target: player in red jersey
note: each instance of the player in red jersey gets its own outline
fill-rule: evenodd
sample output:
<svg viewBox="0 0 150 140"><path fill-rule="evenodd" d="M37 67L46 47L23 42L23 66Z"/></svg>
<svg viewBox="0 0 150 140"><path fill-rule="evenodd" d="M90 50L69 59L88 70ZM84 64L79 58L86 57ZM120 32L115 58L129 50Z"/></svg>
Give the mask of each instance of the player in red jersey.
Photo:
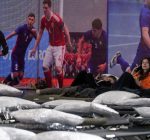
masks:
<svg viewBox="0 0 150 140"><path fill-rule="evenodd" d="M51 7L51 0L44 0L43 3L43 7L44 15L42 16L40 29L38 34L37 39L33 48L31 51L31 56L34 55L35 55L36 49L38 46L42 36L44 29L46 28L49 34L49 45L46 52L43 62L43 69L45 77L48 87L52 87L52 79L51 68L53 63L55 64L55 68L57 73L57 77L59 85L59 87L62 87L63 85L63 65L64 55L66 47L65 48L66 42L65 40L67 40L68 45L71 46L69 31L67 27L62 20L61 17L56 14L52 12Z"/></svg>

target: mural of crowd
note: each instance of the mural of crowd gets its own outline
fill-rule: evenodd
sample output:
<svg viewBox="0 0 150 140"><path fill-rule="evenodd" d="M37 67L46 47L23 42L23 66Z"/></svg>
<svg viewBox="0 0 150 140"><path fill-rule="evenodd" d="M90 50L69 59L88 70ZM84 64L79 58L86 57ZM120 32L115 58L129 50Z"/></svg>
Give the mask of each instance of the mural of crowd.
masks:
<svg viewBox="0 0 150 140"><path fill-rule="evenodd" d="M89 68L87 67L91 56L92 46L90 43L84 42L83 42L81 47L78 42L79 42L80 36L81 38L82 33L73 33L71 34L72 46L73 46L72 50L69 50L69 46L65 54L64 63L64 67L65 77L74 77L82 70L86 70Z"/></svg>

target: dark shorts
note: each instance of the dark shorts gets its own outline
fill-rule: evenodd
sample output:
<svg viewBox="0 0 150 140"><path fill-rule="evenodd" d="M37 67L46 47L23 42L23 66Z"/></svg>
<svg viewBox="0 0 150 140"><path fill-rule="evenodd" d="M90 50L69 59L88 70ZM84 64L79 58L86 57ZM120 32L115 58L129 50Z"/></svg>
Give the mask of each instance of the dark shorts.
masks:
<svg viewBox="0 0 150 140"><path fill-rule="evenodd" d="M24 57L19 56L15 54L12 54L11 59L11 72L24 72L24 66L25 64Z"/></svg>

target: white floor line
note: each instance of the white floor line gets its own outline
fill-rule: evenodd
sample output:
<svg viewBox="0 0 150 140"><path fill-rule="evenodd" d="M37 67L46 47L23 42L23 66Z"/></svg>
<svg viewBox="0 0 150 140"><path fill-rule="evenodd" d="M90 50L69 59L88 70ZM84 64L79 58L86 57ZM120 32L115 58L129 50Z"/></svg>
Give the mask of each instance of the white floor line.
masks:
<svg viewBox="0 0 150 140"><path fill-rule="evenodd" d="M109 37L127 37L140 38L140 35L128 35L116 34L109 34Z"/></svg>
<svg viewBox="0 0 150 140"><path fill-rule="evenodd" d="M136 43L132 43L120 44L113 45L109 45L109 48L112 47L114 48L115 47L127 46L136 45L136 48L139 42L134 42Z"/></svg>

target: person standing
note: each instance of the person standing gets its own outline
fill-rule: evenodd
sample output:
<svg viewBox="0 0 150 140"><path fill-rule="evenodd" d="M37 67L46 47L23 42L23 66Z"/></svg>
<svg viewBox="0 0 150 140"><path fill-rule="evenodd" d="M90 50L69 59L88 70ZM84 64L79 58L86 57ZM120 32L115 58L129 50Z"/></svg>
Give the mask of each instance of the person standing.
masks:
<svg viewBox="0 0 150 140"><path fill-rule="evenodd" d="M3 82L5 84L11 85L11 86L19 84L19 81L23 78L24 72L25 60L25 54L28 47L30 43L33 38L36 38L37 35L36 30L33 26L35 22L35 15L32 13L30 13L27 18L27 23L16 28L16 30L11 32L6 38L6 40L7 40L16 35L17 35L17 38L15 46L13 48L11 56L11 73L7 76Z"/></svg>
<svg viewBox="0 0 150 140"><path fill-rule="evenodd" d="M33 48L31 51L31 56L34 55L39 44L44 30L46 28L48 32L49 36L49 45L46 51L46 53L43 62L43 69L46 82L49 88L52 87L52 67L53 63L55 64L56 74L57 72L57 77L60 89L62 86L63 88L63 67L64 55L66 47L65 48L66 42L65 40L67 40L68 45L71 46L69 31L66 25L62 20L60 16L54 13L51 9L51 0L44 0L43 3L43 7L44 15L42 16L41 23L38 36L37 35L37 39Z"/></svg>
<svg viewBox="0 0 150 140"><path fill-rule="evenodd" d="M102 25L102 21L98 18L97 18L92 21L92 29L85 32L83 36L79 39L78 46L79 54L82 46L84 45L81 45L85 42L90 43L92 46L91 51L91 55L88 64L88 69L90 69L90 72L96 76L99 73L106 73L107 71L107 46L108 42L107 37L107 33L103 30Z"/></svg>

